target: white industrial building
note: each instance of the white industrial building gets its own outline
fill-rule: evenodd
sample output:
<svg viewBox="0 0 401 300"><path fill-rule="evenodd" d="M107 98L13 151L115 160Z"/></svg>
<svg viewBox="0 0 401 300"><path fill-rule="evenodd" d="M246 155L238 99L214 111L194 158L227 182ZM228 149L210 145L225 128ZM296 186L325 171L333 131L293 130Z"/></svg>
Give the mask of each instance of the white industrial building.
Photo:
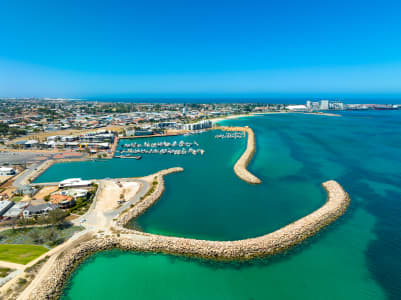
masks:
<svg viewBox="0 0 401 300"><path fill-rule="evenodd" d="M286 107L288 110L295 111L306 111L307 109L308 108L304 105L289 105Z"/></svg>
<svg viewBox="0 0 401 300"><path fill-rule="evenodd" d="M2 176L15 175L16 173L14 169L13 168L5 167L0 167L0 176Z"/></svg>
<svg viewBox="0 0 401 300"><path fill-rule="evenodd" d="M183 125L183 129L188 130L198 130L210 128L212 127L212 121L208 120L203 120L196 123L185 124Z"/></svg>
<svg viewBox="0 0 401 300"><path fill-rule="evenodd" d="M4 201L0 201L0 216L4 216L2 215L5 214L14 204L14 202L7 200L2 200Z"/></svg>
<svg viewBox="0 0 401 300"><path fill-rule="evenodd" d="M17 218L22 215L23 211L29 204L28 202L16 202L15 205L8 209L8 210L2 217L6 219L15 218Z"/></svg>
<svg viewBox="0 0 401 300"><path fill-rule="evenodd" d="M70 178L72 179L67 179L60 182L59 184L59 188L74 187L80 187L89 186L93 183L89 180L83 180L80 178Z"/></svg>
<svg viewBox="0 0 401 300"><path fill-rule="evenodd" d="M321 100L320 106L320 110L329 110L329 100Z"/></svg>

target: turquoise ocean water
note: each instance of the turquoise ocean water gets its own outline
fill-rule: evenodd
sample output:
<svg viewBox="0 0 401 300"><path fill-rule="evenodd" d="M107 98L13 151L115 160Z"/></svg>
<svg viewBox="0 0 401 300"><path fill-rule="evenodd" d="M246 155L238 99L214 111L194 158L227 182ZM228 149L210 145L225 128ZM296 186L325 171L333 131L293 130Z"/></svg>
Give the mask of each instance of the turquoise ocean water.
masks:
<svg viewBox="0 0 401 300"><path fill-rule="evenodd" d="M222 240L238 239L256 236L272 231L309 213L324 203L326 196L319 183L335 178L351 196L352 204L344 216L315 237L285 255L248 264L219 264L163 255L130 253L115 251L100 253L81 264L69 281L62 299L401 299L401 261L399 257L401 250L401 160L401 111L344 112L342 117L331 117L296 114L279 114L225 121L228 125L249 125L255 130L257 142L257 151L249 169L264 182L260 185L250 185L238 179L231 168L245 148L245 140L214 140L215 131L188 137L174 137L170 140L196 140L206 151L205 156L145 156L141 161L116 159L101 161L56 164L39 178L38 182L54 181L70 177L94 178L142 176L167 167L182 166L186 171L166 176L166 192L156 204L137 220L135 225L145 231L180 236Z"/></svg>

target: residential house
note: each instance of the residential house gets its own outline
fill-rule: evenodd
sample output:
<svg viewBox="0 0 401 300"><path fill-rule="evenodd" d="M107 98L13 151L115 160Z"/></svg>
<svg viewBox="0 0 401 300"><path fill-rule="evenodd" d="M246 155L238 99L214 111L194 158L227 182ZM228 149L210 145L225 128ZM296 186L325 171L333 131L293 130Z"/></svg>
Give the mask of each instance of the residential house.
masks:
<svg viewBox="0 0 401 300"><path fill-rule="evenodd" d="M3 218L8 219L12 219L17 218L21 216L24 210L29 204L28 202L24 202L20 201L22 202L18 202L13 206L5 213L4 212Z"/></svg>
<svg viewBox="0 0 401 300"><path fill-rule="evenodd" d="M60 195L66 195L71 196L75 198L83 198L87 197L88 193L88 190L84 189L69 189L61 191Z"/></svg>
<svg viewBox="0 0 401 300"><path fill-rule="evenodd" d="M57 205L59 208L64 209L69 208L74 206L76 202L74 198L74 197L68 195L64 195L57 193L58 194L53 194L50 196L50 200L51 204Z"/></svg>
<svg viewBox="0 0 401 300"><path fill-rule="evenodd" d="M0 217L4 216L2 215L5 214L14 204L14 202L7 200L2 200L4 201L0 201Z"/></svg>
<svg viewBox="0 0 401 300"><path fill-rule="evenodd" d="M30 185L24 185L16 190L15 193L17 195L29 195L31 198L38 190L38 189Z"/></svg>
<svg viewBox="0 0 401 300"><path fill-rule="evenodd" d="M57 206L53 204L49 203L43 203L45 204L35 205L30 205L23 210L23 217L25 218L29 218L35 216L39 216L46 215L51 211L57 209Z"/></svg>

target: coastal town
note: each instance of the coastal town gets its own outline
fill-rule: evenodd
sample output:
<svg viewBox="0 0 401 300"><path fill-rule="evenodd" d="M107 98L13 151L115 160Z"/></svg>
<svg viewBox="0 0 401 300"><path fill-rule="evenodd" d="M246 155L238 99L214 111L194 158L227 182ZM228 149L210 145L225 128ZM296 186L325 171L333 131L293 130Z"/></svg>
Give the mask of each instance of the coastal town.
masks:
<svg viewBox="0 0 401 300"><path fill-rule="evenodd" d="M216 120L224 118L262 113L299 112L303 113L332 114L341 110L398 109L400 105L346 105L341 102L325 100L317 101L306 101L305 105L261 104L253 103L221 104L184 104L170 103L166 104L148 103L116 103L54 99L1 99L0 104L0 185L0 224L6 225L30 221L56 210L74 212L85 206L84 200L89 198L83 190L62 192L56 186L44 187L32 183L32 179L56 162L95 159L128 158L141 159L144 154L201 155L206 151L195 141L185 143L178 138L172 142L164 141L156 143L122 142L131 138L175 136L198 133L212 128ZM238 134L217 135L216 138L232 138L245 137L244 133ZM75 187L81 187L82 183L76 182Z"/></svg>
<svg viewBox="0 0 401 300"><path fill-rule="evenodd" d="M195 140L184 143L178 136L198 133L212 129L217 120L239 116L254 115L260 113L307 113L334 115L340 111L348 110L399 109L400 105L345 104L341 102L325 100L315 101L306 101L305 105L263 104L254 103L220 104L131 103L84 101L61 99L0 99L0 106L0 226L9 226L42 223L50 215L66 216L78 212L84 212L90 204L90 199L96 190L92 182L78 179L64 178L71 183L72 190L65 191L64 183L54 183L50 186L35 184L33 180L53 164L58 162L79 161L94 159L128 158L141 159L145 154L203 155L205 151ZM131 138L177 136L175 141L148 142L140 143L141 139L130 142ZM244 138L246 131L238 130L237 132L216 135L215 138ZM247 132L251 137L248 142L254 141L253 132ZM259 178L253 178L252 182L259 182Z"/></svg>
<svg viewBox="0 0 401 300"><path fill-rule="evenodd" d="M401 185L401 27L401 0L275 1L124 1L41 1L1 1L0 94L0 300L348 300L401 300Z"/></svg>
<svg viewBox="0 0 401 300"><path fill-rule="evenodd" d="M400 104L344 104L343 102L326 100L314 101L307 100L305 104L277 104L249 103L208 103L204 104L194 103L147 103L83 101L63 99L0 99L0 142L3 149L26 150L62 150L104 155L109 155L116 137L130 137L172 134L204 129L212 126L211 120L237 115L278 112L326 113L338 111L353 110L395 110L401 108Z"/></svg>
<svg viewBox="0 0 401 300"><path fill-rule="evenodd" d="M145 155L167 155L202 156L205 152L204 146L196 141L197 135L210 130L220 130L212 136L217 140L228 140L247 139L245 150L232 167L237 177L249 184L261 184L262 180L246 169L256 151L255 133L248 127L219 126L218 122L225 119L273 113L296 113L333 116L344 110L396 110L400 105L346 105L337 101L322 100L318 102L307 101L305 105L215 104L146 104L90 102L82 101L21 99L16 101L4 100L0 102L1 111L0 184L0 268L4 271L0 277L0 293L10 299L43 299L57 297L64 283L64 277L72 271L72 262L98 250L116 247L138 251L159 251L176 254L230 260L243 259L279 253L309 237L344 213L349 203L349 197L338 183L331 181L323 185L331 198L326 202L325 206L300 221L303 225L295 230L297 237L292 236L293 227L285 228L284 233L275 232L248 242L237 241L230 244L154 236L129 228L129 222L139 216L159 199L164 190L163 177L168 174L185 171L181 168L161 170L157 173L137 178L90 179L74 177L55 182L36 183L35 179L56 163L132 158L139 160ZM76 246L84 242L89 246L72 260L57 260L59 253L74 253ZM191 141L182 141L183 136L190 137ZM149 138L158 138L157 142L148 141ZM55 285L48 284L56 278ZM143 245L143 238L150 244Z"/></svg>

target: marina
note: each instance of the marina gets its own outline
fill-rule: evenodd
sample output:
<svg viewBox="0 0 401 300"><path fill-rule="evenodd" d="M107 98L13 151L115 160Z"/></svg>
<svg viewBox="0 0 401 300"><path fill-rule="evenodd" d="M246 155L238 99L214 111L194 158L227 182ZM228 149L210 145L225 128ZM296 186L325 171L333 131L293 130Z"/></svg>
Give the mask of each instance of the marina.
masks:
<svg viewBox="0 0 401 300"><path fill-rule="evenodd" d="M202 155L205 153L205 149L199 148L198 142L194 141L182 141L184 140L176 141L170 141L162 140L164 141L153 142L149 142L137 143L139 142L125 143L121 144L119 148L116 149L114 157L119 158L130 158L134 155L139 154L154 154L167 155L165 154L174 155Z"/></svg>
<svg viewBox="0 0 401 300"><path fill-rule="evenodd" d="M3 1L1 22L3 47L0 57L0 300L384 300L401 300L401 65L400 61L401 1L255 1L64 1L61 6L52 1L23 1Z"/></svg>
<svg viewBox="0 0 401 300"><path fill-rule="evenodd" d="M276 260L256 262L251 266L235 267L194 263L193 261L156 255L130 254L125 252L99 253L96 260L88 260L74 272L65 290L64 299L75 296L93 295L93 290L83 283L85 279L106 282L110 277L105 275L112 264L122 268L115 282L122 289L112 296L122 298L132 295L132 291L124 288L133 279L146 283L153 274L135 276L135 263L124 269L126 263L137 256L137 263L146 266L153 260L155 270L163 267L172 274L172 288L165 287L163 295L174 297L177 286L173 283L185 279L188 286L182 299L199 286L199 281L219 292L208 292L209 298L246 299L266 299L266 279L274 286L293 280L295 289L285 290L273 288L269 295L274 298L293 299L299 296L307 299L311 287L307 283L311 281L318 283L314 291L318 299L325 299L333 281L337 280L336 288L330 299L366 299L366 294L371 295L370 299L386 299L382 288L376 279L381 269L380 257L391 253L385 245L393 240L382 235L377 230L383 219L378 206L391 201L398 190L396 179L399 168L397 161L399 149L394 146L391 153L387 151L392 144L397 145L390 135L377 134L372 137L372 130L384 126L380 119L370 117L373 113L359 114L355 117L344 112L344 117L325 119L297 114L280 115L256 118L245 122L241 120L224 122L224 125L250 126L256 133L257 150L249 169L264 182L258 185L251 185L238 179L231 168L242 154L246 146L246 139L228 139L223 144L215 138L216 132L207 132L196 137L196 141L206 150L207 160L194 159L187 155L153 155L152 159L128 160L115 159L101 161L54 164L38 181L56 181L60 174L78 174L83 178L93 178L143 176L164 168L182 166L185 172L165 176L166 191L158 201L136 220L140 228L149 233L209 240L231 240L254 237L267 232L271 232L311 212L321 205L326 197L319 185L323 180L331 178L339 181L355 200L346 215L320 234L317 238L291 253L290 259L283 257ZM222 276L238 279L239 293L232 295L232 285L226 285L213 276L217 272ZM174 272L178 265L181 270L191 270L196 278L187 279ZM397 225L399 213L393 210L386 213L385 219ZM149 290L144 289L139 291L144 297L150 293L150 299L163 299ZM174 142L177 138L168 139L163 137L139 142ZM95 294L100 299L106 299L107 289L102 288ZM390 272L391 278L397 278L398 267ZM194 137L188 136L181 139L192 143ZM357 141L353 148L349 148L349 140ZM394 115L393 123L399 122L399 115ZM369 155L362 150L367 148L373 149ZM244 203L243 199L252 199L252 204ZM248 278L244 287L240 278ZM332 270L325 276L320 276L328 269ZM342 274L344 280L338 281L338 274ZM361 160L370 162L360 165ZM361 171L366 175L360 178ZM384 145L377 148L372 145Z"/></svg>

